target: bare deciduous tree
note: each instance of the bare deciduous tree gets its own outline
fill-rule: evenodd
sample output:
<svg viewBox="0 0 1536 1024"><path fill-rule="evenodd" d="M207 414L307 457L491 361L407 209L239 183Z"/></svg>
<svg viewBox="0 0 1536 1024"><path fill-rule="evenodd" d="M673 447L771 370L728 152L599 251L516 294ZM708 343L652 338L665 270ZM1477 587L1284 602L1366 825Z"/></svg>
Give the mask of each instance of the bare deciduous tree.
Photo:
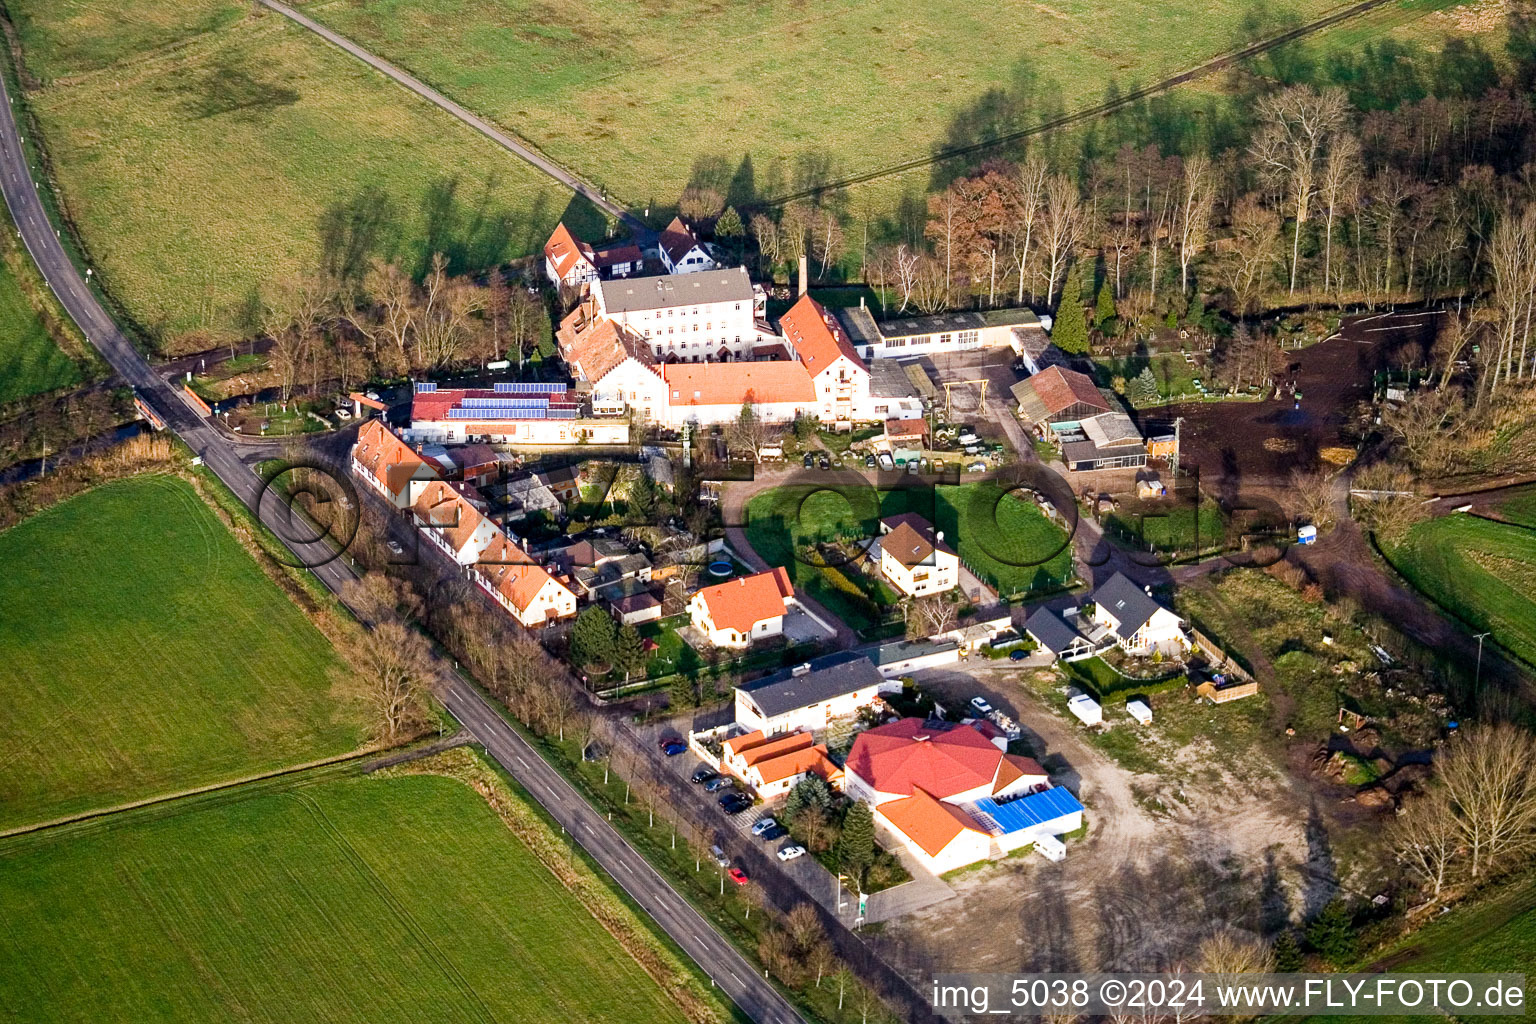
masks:
<svg viewBox="0 0 1536 1024"><path fill-rule="evenodd" d="M1294 294L1299 262L1299 234L1309 218L1312 202L1316 194L1320 163L1333 139L1347 124L1349 105L1343 90L1330 89L1320 92L1308 85L1295 85L1262 96L1255 107L1260 126L1249 150L1274 192L1286 195L1294 225L1290 273L1290 291Z"/></svg>
<svg viewBox="0 0 1536 1024"><path fill-rule="evenodd" d="M1458 823L1469 860L1469 872L1475 880L1519 853L1527 852L1536 840L1536 736L1514 725L1503 723L1466 730L1440 759L1437 768L1438 779Z"/></svg>
<svg viewBox="0 0 1536 1024"><path fill-rule="evenodd" d="M1438 897L1454 876L1458 854L1463 840L1461 827L1444 789L1434 787L1424 794L1406 802L1400 814L1387 828L1386 839L1395 859L1434 896Z"/></svg>
<svg viewBox="0 0 1536 1024"><path fill-rule="evenodd" d="M1216 196L1215 173L1209 158L1200 153L1183 160L1178 207L1175 218L1175 228L1180 270L1180 283L1181 293L1187 294L1189 289L1189 266L1206 244Z"/></svg>

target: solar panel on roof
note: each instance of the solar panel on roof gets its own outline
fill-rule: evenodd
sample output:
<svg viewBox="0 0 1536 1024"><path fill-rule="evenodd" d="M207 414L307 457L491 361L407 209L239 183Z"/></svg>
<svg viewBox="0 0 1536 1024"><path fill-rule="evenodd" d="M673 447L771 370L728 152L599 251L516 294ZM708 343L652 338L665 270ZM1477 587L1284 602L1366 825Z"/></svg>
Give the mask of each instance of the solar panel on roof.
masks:
<svg viewBox="0 0 1536 1024"><path fill-rule="evenodd" d="M417 382L415 385L415 393L428 393L437 391L437 384L430 382Z"/></svg>

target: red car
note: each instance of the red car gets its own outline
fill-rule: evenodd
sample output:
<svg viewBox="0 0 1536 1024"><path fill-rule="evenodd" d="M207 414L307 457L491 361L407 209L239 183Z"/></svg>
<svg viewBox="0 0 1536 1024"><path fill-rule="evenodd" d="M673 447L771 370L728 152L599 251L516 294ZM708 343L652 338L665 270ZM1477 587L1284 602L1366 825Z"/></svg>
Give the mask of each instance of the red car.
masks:
<svg viewBox="0 0 1536 1024"><path fill-rule="evenodd" d="M747 875L742 869L733 867L729 870L728 875L733 882L739 885L746 885L749 879Z"/></svg>

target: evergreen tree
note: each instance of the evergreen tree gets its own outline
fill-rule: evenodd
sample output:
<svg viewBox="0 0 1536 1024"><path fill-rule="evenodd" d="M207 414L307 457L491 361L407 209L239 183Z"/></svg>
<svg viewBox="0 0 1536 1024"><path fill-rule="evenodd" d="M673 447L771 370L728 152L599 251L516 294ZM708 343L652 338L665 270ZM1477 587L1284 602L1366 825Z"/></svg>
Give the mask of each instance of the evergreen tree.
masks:
<svg viewBox="0 0 1536 1024"><path fill-rule="evenodd" d="M1110 282L1106 279L1099 288L1096 301L1095 327L1102 332L1108 333L1108 328L1117 315Z"/></svg>
<svg viewBox="0 0 1536 1024"><path fill-rule="evenodd" d="M745 236L745 227L739 214L734 207L727 206L714 225L714 237L721 242L733 253L739 257L741 246Z"/></svg>
<svg viewBox="0 0 1536 1024"><path fill-rule="evenodd" d="M1304 958L1294 932L1287 928L1275 938L1272 948L1275 972L1289 973L1301 970L1304 965Z"/></svg>
<svg viewBox="0 0 1536 1024"><path fill-rule="evenodd" d="M1309 945L1334 967L1345 967L1354 960L1358 952L1358 939L1351 911L1342 899L1335 898L1322 908L1307 926L1305 933Z"/></svg>
<svg viewBox="0 0 1536 1024"><path fill-rule="evenodd" d="M581 612L572 628L571 637L571 653L573 661L578 667L610 665L614 662L616 639L614 622L607 612L593 604Z"/></svg>
<svg viewBox="0 0 1536 1024"><path fill-rule="evenodd" d="M1141 372L1129 385L1129 396L1133 404L1139 407L1154 405L1160 398L1160 392L1157 380L1150 366L1146 366Z"/></svg>
<svg viewBox="0 0 1536 1024"><path fill-rule="evenodd" d="M1068 272L1052 327L1051 338L1055 345L1064 352L1077 355L1084 354L1088 351L1088 331L1085 313L1081 297L1081 286L1079 266L1075 263Z"/></svg>
<svg viewBox="0 0 1536 1024"><path fill-rule="evenodd" d="M643 639L633 625L625 624L618 631L615 646L614 662L616 670L628 675L637 674L644 668L647 658Z"/></svg>
<svg viewBox="0 0 1536 1024"><path fill-rule="evenodd" d="M830 811L833 801L831 790L826 782L818 776L809 775L790 790L782 811L784 820L792 823L802 811L808 807L815 806L824 811Z"/></svg>
<svg viewBox="0 0 1536 1024"><path fill-rule="evenodd" d="M638 478L629 489L627 504L631 520L636 522L649 523L652 519L656 510L656 491L654 483L646 472L642 469Z"/></svg>
<svg viewBox="0 0 1536 1024"><path fill-rule="evenodd" d="M851 806L845 815L837 849L840 864L861 879L865 869L874 861L875 839L873 818L868 804L858 801Z"/></svg>
<svg viewBox="0 0 1536 1024"><path fill-rule="evenodd" d="M669 705L672 710L680 710L694 706L696 698L692 679L686 675L678 674L668 687Z"/></svg>

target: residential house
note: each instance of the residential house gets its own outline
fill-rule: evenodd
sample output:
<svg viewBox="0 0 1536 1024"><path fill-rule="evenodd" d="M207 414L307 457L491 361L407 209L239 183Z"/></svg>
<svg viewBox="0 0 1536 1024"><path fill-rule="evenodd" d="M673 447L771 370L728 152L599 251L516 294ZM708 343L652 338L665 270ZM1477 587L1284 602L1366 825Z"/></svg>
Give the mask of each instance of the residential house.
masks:
<svg viewBox="0 0 1536 1024"><path fill-rule="evenodd" d="M887 681L868 657L860 652L843 652L812 660L736 688L735 695L735 721L740 728L759 731L768 736L794 731L823 729L833 721L849 718L875 703L881 693L899 689L900 683Z"/></svg>
<svg viewBox="0 0 1536 1024"><path fill-rule="evenodd" d="M625 558L631 554L628 546L620 540L606 537L593 537L567 544L551 547L543 551L541 556L543 561L552 565L563 574L573 576L578 572L584 570L590 571L607 564Z"/></svg>
<svg viewBox="0 0 1536 1024"><path fill-rule="evenodd" d="M1084 419L1111 411L1111 404L1087 375L1057 366L1051 366L1014 385L1010 391L1017 402L1020 418L1043 437L1049 431L1059 434L1073 432Z"/></svg>
<svg viewBox="0 0 1536 1024"><path fill-rule="evenodd" d="M766 326L758 324L766 305L766 294L752 284L744 268L736 268L693 273L595 282L592 287L592 314L627 328L650 347L657 362L708 362L749 358L761 335L769 333Z"/></svg>
<svg viewBox="0 0 1536 1024"><path fill-rule="evenodd" d="M607 603L611 612L621 625L637 625L658 620L662 617L663 599L655 587L636 581L626 581L599 591L599 598Z"/></svg>
<svg viewBox="0 0 1536 1024"><path fill-rule="evenodd" d="M471 575L475 582L523 625L531 629L576 615L576 595L560 580L543 567L537 564L520 548L504 535L500 535L471 567Z"/></svg>
<svg viewBox="0 0 1536 1024"><path fill-rule="evenodd" d="M781 634L785 611L795 597L787 571L780 567L765 572L738 578L699 590L690 598L688 609L693 626L701 631L712 644L721 647L744 648L752 642Z"/></svg>
<svg viewBox="0 0 1536 1024"><path fill-rule="evenodd" d="M1075 608L1071 614L1041 606L1029 613L1023 627L1026 635L1034 641L1039 649L1048 652L1062 662L1072 662L1094 656L1101 649L1101 645L1087 637L1073 624L1077 618Z"/></svg>
<svg viewBox="0 0 1536 1024"><path fill-rule="evenodd" d="M985 732L971 726L907 718L859 733L845 763L845 793L872 806L878 835L887 842L904 848L916 861L937 875L985 859L1000 857L1025 845L1076 830L1081 824L1082 805L1066 790L1050 788L1047 773L1033 759L1005 753L1006 740L995 728Z"/></svg>
<svg viewBox="0 0 1536 1024"><path fill-rule="evenodd" d="M820 303L803 294L779 322L780 332L793 354L810 376L813 389L816 414L825 424L871 418L870 374L841 325Z"/></svg>
<svg viewBox="0 0 1536 1024"><path fill-rule="evenodd" d="M435 481L421 488L411 508L416 525L425 536L462 566L474 564L495 540L504 536L501 530L450 484L443 481Z"/></svg>
<svg viewBox="0 0 1536 1024"><path fill-rule="evenodd" d="M580 495L580 483L581 477L579 465L563 465L536 470L534 476L562 502L569 503L578 499Z"/></svg>
<svg viewBox="0 0 1536 1024"><path fill-rule="evenodd" d="M890 642L879 647L871 657L883 677L890 679L928 669L958 663L961 656L961 644L956 640L927 641L902 641Z"/></svg>
<svg viewBox="0 0 1536 1024"><path fill-rule="evenodd" d="M1166 653L1182 653L1189 645L1182 620L1174 612L1163 606L1121 573L1117 572L1091 594L1093 621L1113 632L1120 647L1131 654L1151 654L1155 649Z"/></svg>
<svg viewBox="0 0 1536 1024"><path fill-rule="evenodd" d="M717 270L720 266L681 218L676 216L659 235L658 242L659 257L669 274L677 275Z"/></svg>
<svg viewBox="0 0 1536 1024"><path fill-rule="evenodd" d="M397 508L404 509L412 503L411 485L413 481L428 483L438 479L438 471L409 444L391 431L382 419L371 419L362 425L351 453L351 465L353 476L381 495Z"/></svg>
<svg viewBox="0 0 1536 1024"><path fill-rule="evenodd" d="M452 461L459 467L459 475L463 481L477 487L483 488L495 482L499 478L501 467L509 460L489 445L476 443L451 450Z"/></svg>
<svg viewBox="0 0 1536 1024"><path fill-rule="evenodd" d="M1081 420L1076 434L1064 434L1060 430L1062 459L1069 471L1083 471L1122 468L1140 468L1147 464L1149 451L1139 430L1129 416L1119 411L1112 411Z"/></svg>
<svg viewBox="0 0 1536 1024"><path fill-rule="evenodd" d="M643 255L637 245L627 243L611 246L603 250L596 250L590 245L577 239L563 223L558 224L544 248L546 277L557 287L576 288L601 278L623 278L641 271L643 264Z"/></svg>
<svg viewBox="0 0 1536 1024"><path fill-rule="evenodd" d="M987 348L1009 347L1019 351L1032 339L1046 337L1038 318L1031 310L1023 308L952 312L929 316L876 321L862 301L858 307L838 310L836 314L853 343L866 359L948 354Z"/></svg>
<svg viewBox="0 0 1536 1024"><path fill-rule="evenodd" d="M627 444L630 428L627 421L584 417L579 397L562 383L497 383L490 389L439 389L434 382L417 382L413 396L410 428L405 433L409 440L439 443L490 442L523 446L592 444Z"/></svg>
<svg viewBox="0 0 1536 1024"><path fill-rule="evenodd" d="M841 788L844 772L831 758L824 744L815 743L811 734L803 731L769 738L757 730L725 740L722 767L753 789L760 798L767 800L786 795L798 782L811 775L819 776L834 790Z"/></svg>
<svg viewBox="0 0 1536 1024"><path fill-rule="evenodd" d="M903 594L910 597L921 597L941 593L957 586L959 576L959 557L927 520L915 514L906 513L881 519L880 556L879 567L881 574Z"/></svg>
<svg viewBox="0 0 1536 1024"><path fill-rule="evenodd" d="M617 583L632 580L647 584L651 581L652 563L644 553L626 553L619 558L602 560L597 565L582 565L575 567L572 574L579 596L590 598L598 591Z"/></svg>
<svg viewBox="0 0 1536 1024"><path fill-rule="evenodd" d="M669 363L661 367L666 394L666 425L678 430L687 422L704 425L736 422L744 405L750 406L761 420L769 422L790 422L798 415L816 408L816 391L811 378L799 362L738 362L722 364Z"/></svg>
<svg viewBox="0 0 1536 1024"><path fill-rule="evenodd" d="M600 315L595 300L585 300L563 319L555 337L561 356L576 381L589 387L592 412L598 416L621 416L633 410L647 422L658 421L665 406L664 387L653 348L625 324Z"/></svg>
<svg viewBox="0 0 1536 1024"><path fill-rule="evenodd" d="M517 522L531 515L543 515L557 520L563 511L563 506L555 494L534 475L530 473L491 485L483 491L497 511L498 517L505 522Z"/></svg>

